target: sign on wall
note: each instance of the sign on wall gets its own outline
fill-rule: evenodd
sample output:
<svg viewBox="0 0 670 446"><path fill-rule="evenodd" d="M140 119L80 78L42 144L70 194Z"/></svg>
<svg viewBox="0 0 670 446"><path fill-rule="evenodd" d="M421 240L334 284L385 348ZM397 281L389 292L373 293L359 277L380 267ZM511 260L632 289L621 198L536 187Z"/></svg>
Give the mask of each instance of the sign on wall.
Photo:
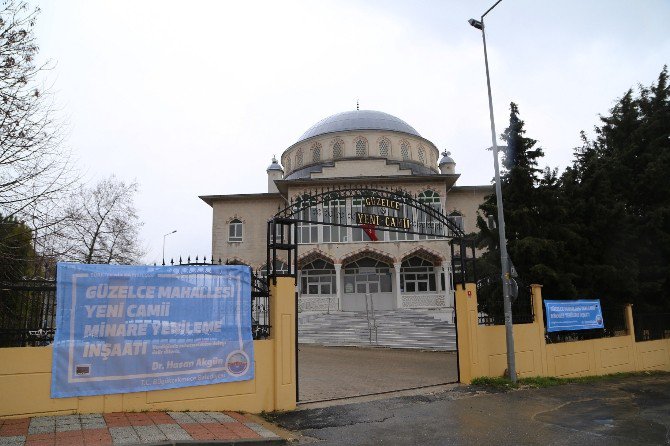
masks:
<svg viewBox="0 0 670 446"><path fill-rule="evenodd" d="M600 302L597 298L596 300L544 300L546 312L547 332L576 330L599 329L604 328L603 317Z"/></svg>
<svg viewBox="0 0 670 446"><path fill-rule="evenodd" d="M251 331L251 302L250 269L245 266L194 266L190 267L97 265L59 263L57 278L57 326L54 340L51 394L53 398L156 390L254 379L253 341Z"/></svg>

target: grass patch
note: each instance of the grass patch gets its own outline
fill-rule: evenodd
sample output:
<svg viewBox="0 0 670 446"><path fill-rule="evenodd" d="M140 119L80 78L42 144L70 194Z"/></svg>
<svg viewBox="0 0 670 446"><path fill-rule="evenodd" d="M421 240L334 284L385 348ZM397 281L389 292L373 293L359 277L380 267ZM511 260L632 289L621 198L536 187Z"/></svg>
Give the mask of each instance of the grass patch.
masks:
<svg viewBox="0 0 670 446"><path fill-rule="evenodd" d="M486 387L490 389L501 390L509 390L519 388L544 388L576 383L586 383L601 382L616 379L623 378L647 376L657 376L668 375L668 372L660 371L646 371L642 372L623 372L611 374L568 378L548 377L539 376L535 377L519 378L516 385L505 377L479 377L473 378L471 384L477 386Z"/></svg>
<svg viewBox="0 0 670 446"><path fill-rule="evenodd" d="M518 384L512 383L509 379L502 377L474 377L471 382L472 385L485 387L498 390L508 390L518 388Z"/></svg>

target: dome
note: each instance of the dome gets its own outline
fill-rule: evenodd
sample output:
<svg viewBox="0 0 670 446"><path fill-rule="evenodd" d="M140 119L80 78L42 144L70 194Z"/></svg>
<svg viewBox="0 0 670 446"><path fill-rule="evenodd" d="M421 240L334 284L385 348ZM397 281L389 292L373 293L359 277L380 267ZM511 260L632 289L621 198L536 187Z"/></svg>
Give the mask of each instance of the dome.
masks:
<svg viewBox="0 0 670 446"><path fill-rule="evenodd" d="M297 143L313 137L330 133L346 131L365 130L383 130L399 132L421 137L421 135L412 127L404 121L392 115L383 112L370 110L354 110L336 114L321 120L308 129L296 142Z"/></svg>
<svg viewBox="0 0 670 446"><path fill-rule="evenodd" d="M271 171L275 170L284 172L283 171L282 167L280 166L277 159L273 156L271 165L265 170L267 171Z"/></svg>
<svg viewBox="0 0 670 446"><path fill-rule="evenodd" d="M441 166L445 164L455 164L455 161L450 157L451 153L452 152L445 151L443 152L442 153L443 158L439 161L439 165Z"/></svg>

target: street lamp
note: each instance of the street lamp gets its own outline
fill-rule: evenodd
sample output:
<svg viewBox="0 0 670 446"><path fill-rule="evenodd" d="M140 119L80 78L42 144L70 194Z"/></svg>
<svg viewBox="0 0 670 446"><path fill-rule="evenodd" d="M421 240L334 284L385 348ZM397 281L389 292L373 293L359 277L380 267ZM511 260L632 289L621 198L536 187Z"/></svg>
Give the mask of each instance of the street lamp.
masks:
<svg viewBox="0 0 670 446"><path fill-rule="evenodd" d="M507 251L501 184L499 169L498 149L493 109L489 68L488 63L484 21L484 17L499 4L503 0L499 0L481 16L480 20L471 19L467 22L475 28L481 30L482 34L484 50L487 83L489 107L491 134L493 151L495 178L495 185L497 204L499 239L501 263L501 276L503 288L504 310L506 334L507 359L509 376L512 382L517 383L514 350L513 325L511 303L511 291L509 259Z"/></svg>
<svg viewBox="0 0 670 446"><path fill-rule="evenodd" d="M163 237L163 241L162 260L162 264L164 267L165 263L165 241L167 236L173 234L177 232L177 230L174 230L166 234L165 233Z"/></svg>

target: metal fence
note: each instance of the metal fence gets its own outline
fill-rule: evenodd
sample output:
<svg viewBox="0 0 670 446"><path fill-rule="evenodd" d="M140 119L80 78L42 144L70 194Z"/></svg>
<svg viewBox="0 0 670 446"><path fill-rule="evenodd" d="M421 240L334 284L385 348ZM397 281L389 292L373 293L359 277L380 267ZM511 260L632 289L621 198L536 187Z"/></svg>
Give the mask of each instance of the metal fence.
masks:
<svg viewBox="0 0 670 446"><path fill-rule="evenodd" d="M625 307L621 305L606 305L601 307L603 318L604 329L580 330L563 331L555 332L545 332L545 338L548 343L559 343L622 336L628 335L628 329L625 318ZM543 315L544 323L546 328L546 315Z"/></svg>
<svg viewBox="0 0 670 446"><path fill-rule="evenodd" d="M670 339L670 313L634 313L635 338L637 342L664 339Z"/></svg>
<svg viewBox="0 0 670 446"><path fill-rule="evenodd" d="M56 291L55 281L47 280L26 280L21 282L9 283L0 283L0 347L35 346L46 345L53 341L55 329Z"/></svg>
<svg viewBox="0 0 670 446"><path fill-rule="evenodd" d="M477 281L478 319L479 325L505 325L503 296L500 275L496 276L488 276ZM517 297L512 304L512 318L514 324L520 324L533 323L535 318L530 287L519 283Z"/></svg>
<svg viewBox="0 0 670 446"><path fill-rule="evenodd" d="M53 343L56 325L56 280L26 280L21 282L11 283L0 283L0 347L44 346ZM269 290L267 279L256 275L252 273L251 296L252 335L255 340L268 338L270 334L270 313ZM193 267L193 271L184 272L198 274L196 267L212 264L190 264L174 265L176 266Z"/></svg>

